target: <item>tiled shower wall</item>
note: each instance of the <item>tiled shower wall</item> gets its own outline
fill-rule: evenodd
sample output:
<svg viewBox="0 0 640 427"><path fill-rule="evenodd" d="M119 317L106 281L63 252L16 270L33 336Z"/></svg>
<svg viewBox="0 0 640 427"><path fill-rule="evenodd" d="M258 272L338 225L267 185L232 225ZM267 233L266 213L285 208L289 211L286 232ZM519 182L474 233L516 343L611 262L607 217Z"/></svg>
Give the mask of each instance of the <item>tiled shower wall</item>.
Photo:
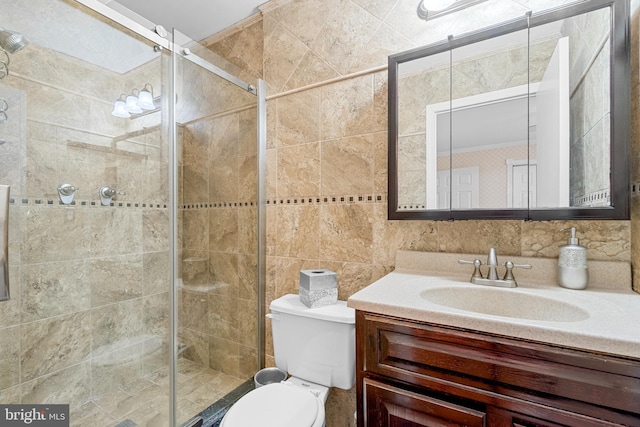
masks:
<svg viewBox="0 0 640 427"><path fill-rule="evenodd" d="M638 262L638 246L630 240L640 238L638 198L633 196L632 221L529 222L521 221L466 221L448 222L387 220L387 75L384 69L338 82L329 82L333 78L386 65L389 54L445 39L448 34L458 34L523 15L527 3L539 10L555 7L569 1L506 2L497 0L426 23L415 18L416 1L329 0L323 2L291 0L274 9L266 9L262 20L220 40L211 39L209 48L248 70L261 70L255 63L256 56L263 54L263 76L269 86L268 119L268 172L267 247L268 254L267 303L284 294L297 292L299 270L324 267L338 272L339 298L343 300L393 269L396 249L449 252L483 253L495 246L499 255L558 257L558 246L567 242L562 229L575 224L582 243L589 248L589 258ZM336 427L352 425L355 406L355 389L348 391L333 389L327 405L327 424ZM638 16L633 12L632 125L633 144L632 182L637 182L638 125ZM289 94L283 92L319 82L319 87ZM267 362L273 365L272 348L267 348ZM637 1L632 1L633 11L638 10ZM267 340L271 331L267 322Z"/></svg>
<svg viewBox="0 0 640 427"><path fill-rule="evenodd" d="M569 36L570 43L569 50L571 58L572 70L586 70L585 75L570 75L570 88L575 88L570 99L572 112L571 161L571 192L574 196L573 206L588 205L604 205L609 195L609 170L610 158L609 151L601 148L607 145L599 142L609 140L610 106L608 102L610 92L609 87L611 80L609 73L610 47L608 43L610 15L602 12L595 12L582 17L569 20L563 29L563 33ZM597 203L589 202L598 194L607 195ZM584 99L592 99L593 104L590 109L584 107ZM588 61L595 57L594 61L588 66ZM583 28L590 28L588 32L582 31ZM588 174L578 173L587 170ZM585 153L597 154L589 156Z"/></svg>
<svg viewBox="0 0 640 427"><path fill-rule="evenodd" d="M179 170L178 174L179 274L179 325L178 336L180 356L220 372L242 379L251 378L258 367L257 274L257 194L256 97L184 59L178 63L177 109ZM191 46L192 51L208 61L249 83L255 84L255 80L243 70L211 52L198 46Z"/></svg>
<svg viewBox="0 0 640 427"><path fill-rule="evenodd" d="M182 356L218 371L244 379L252 378L257 366L257 270L256 143L256 109L252 109L205 119L186 125L181 132L183 145L182 170L182 203L180 207L182 222L182 273L179 338Z"/></svg>
<svg viewBox="0 0 640 427"><path fill-rule="evenodd" d="M149 83L160 89L161 63L158 59L122 75L44 48L33 43L11 58L11 75L1 82L0 91L23 94L10 99L9 120L3 125L7 141L0 149L0 183L11 185L10 227L11 300L0 304L0 400L4 403L70 403L73 409L95 396L109 393L167 364L168 279L167 152L157 128L159 117L158 113L135 121L116 118L110 114L118 94ZM97 189L106 184L128 194L119 196L113 206L100 206ZM65 182L78 187L75 204L67 206L59 204L56 187Z"/></svg>

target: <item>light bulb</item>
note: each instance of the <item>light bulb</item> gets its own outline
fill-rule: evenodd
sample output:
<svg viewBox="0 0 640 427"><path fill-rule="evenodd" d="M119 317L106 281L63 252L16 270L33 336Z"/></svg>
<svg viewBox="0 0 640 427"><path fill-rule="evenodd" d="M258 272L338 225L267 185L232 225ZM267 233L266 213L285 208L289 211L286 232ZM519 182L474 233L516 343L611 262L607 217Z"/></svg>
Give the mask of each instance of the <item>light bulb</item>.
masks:
<svg viewBox="0 0 640 427"><path fill-rule="evenodd" d="M139 93L139 95L137 104L141 109L146 110L152 110L156 108L154 104L152 94L148 90L144 89Z"/></svg>
<svg viewBox="0 0 640 427"><path fill-rule="evenodd" d="M130 113L137 114L142 113L142 109L138 106L138 97L134 95L130 95L126 97L126 102L125 106L126 110Z"/></svg>
<svg viewBox="0 0 640 427"><path fill-rule="evenodd" d="M121 100L117 100L114 104L114 108L111 114L116 117L126 118L130 118L130 113L126 110L126 106L125 102Z"/></svg>

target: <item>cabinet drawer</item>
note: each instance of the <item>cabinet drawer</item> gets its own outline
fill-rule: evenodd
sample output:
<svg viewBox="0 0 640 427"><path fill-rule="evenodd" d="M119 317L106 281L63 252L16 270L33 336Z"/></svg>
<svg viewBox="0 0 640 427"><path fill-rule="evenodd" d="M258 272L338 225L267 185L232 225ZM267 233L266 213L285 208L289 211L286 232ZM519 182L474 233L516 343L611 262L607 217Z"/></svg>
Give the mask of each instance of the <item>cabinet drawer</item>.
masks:
<svg viewBox="0 0 640 427"><path fill-rule="evenodd" d="M627 413L622 417L633 414L629 419L637 420L640 415L640 361L612 356L555 347L537 343L434 325L424 324L361 313L365 321L360 331L369 348L359 356L363 357L362 370L445 393L454 383L462 397L489 403L497 396L507 396L558 408L562 408L595 417L606 416L610 411Z"/></svg>
<svg viewBox="0 0 640 427"><path fill-rule="evenodd" d="M376 426L437 427L442 426L453 427L457 426L484 427L486 416L484 412L457 404L405 390L373 380L364 379L364 389L367 412L366 413L366 426Z"/></svg>

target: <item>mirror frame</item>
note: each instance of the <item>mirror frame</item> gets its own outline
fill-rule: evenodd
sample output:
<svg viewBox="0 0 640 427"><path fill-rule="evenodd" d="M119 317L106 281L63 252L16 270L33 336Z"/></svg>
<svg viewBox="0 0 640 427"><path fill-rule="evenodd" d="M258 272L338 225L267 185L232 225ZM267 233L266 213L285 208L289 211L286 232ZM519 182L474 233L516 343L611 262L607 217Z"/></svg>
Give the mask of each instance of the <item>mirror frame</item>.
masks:
<svg viewBox="0 0 640 427"><path fill-rule="evenodd" d="M587 0L514 20L455 38L451 36L445 41L388 56L388 220L468 220L472 219L563 220L628 220L630 216L629 150L630 146L630 57L629 0ZM449 51L456 48L484 40L582 14L606 7L611 7L611 36L609 41L611 50L610 71L611 116L610 136L610 207L575 207L522 209L441 209L406 211L398 209L398 68L400 64L431 55Z"/></svg>

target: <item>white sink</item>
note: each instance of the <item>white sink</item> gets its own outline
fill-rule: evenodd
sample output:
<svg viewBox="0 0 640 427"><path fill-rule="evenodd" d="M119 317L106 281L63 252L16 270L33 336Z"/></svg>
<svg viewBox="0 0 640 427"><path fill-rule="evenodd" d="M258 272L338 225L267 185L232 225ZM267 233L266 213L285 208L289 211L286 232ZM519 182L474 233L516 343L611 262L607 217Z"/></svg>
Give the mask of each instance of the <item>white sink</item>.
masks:
<svg viewBox="0 0 640 427"><path fill-rule="evenodd" d="M419 294L423 299L431 303L455 309L488 315L531 320L561 322L575 322L589 319L589 313L580 307L558 300L533 294L522 293L515 289L505 289L493 288L476 285L478 287L462 286L456 286L434 287L423 291Z"/></svg>

